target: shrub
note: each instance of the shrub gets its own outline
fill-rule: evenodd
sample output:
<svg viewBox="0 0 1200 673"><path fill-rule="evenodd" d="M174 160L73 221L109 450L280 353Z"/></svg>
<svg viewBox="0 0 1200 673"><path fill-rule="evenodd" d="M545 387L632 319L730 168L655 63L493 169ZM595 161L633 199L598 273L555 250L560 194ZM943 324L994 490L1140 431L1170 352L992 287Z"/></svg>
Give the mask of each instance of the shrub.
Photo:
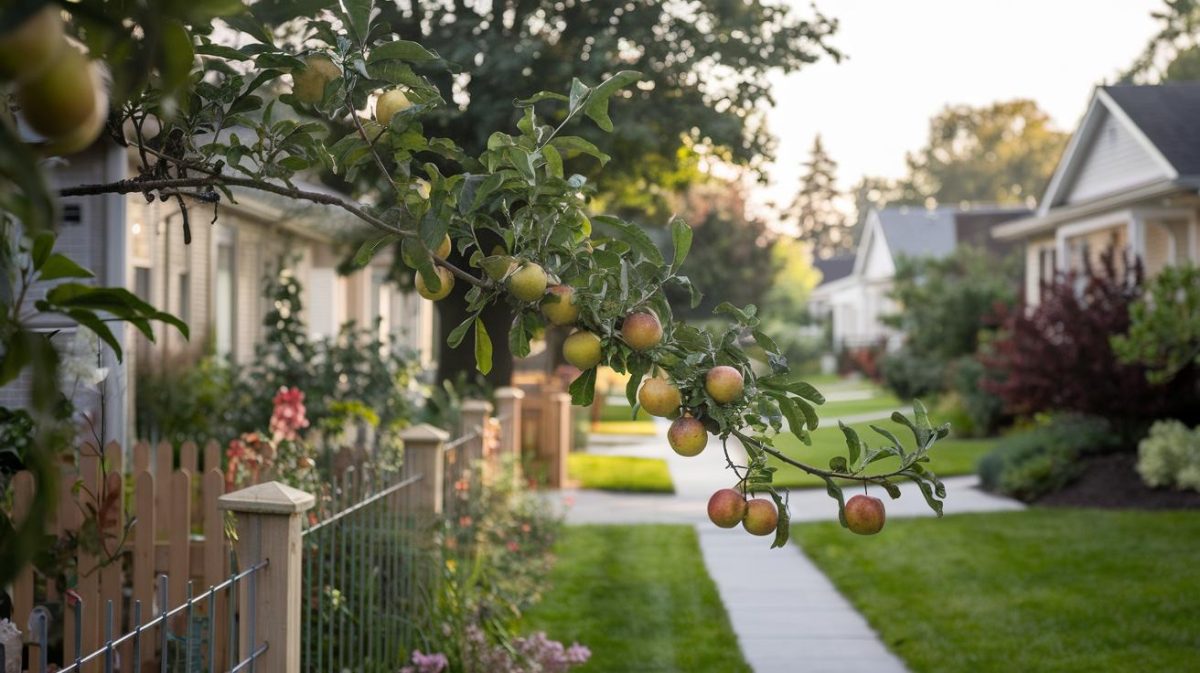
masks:
<svg viewBox="0 0 1200 673"><path fill-rule="evenodd" d="M907 400L926 396L944 390L944 362L938 357L918 354L907 346L896 352L885 355L881 361L880 368L884 385L895 393L900 399Z"/></svg>
<svg viewBox="0 0 1200 673"><path fill-rule="evenodd" d="M1110 451L1123 445L1123 437L1106 419L1075 415L1055 417L1040 425L1004 438L980 462L978 470L982 487L987 490L1005 494L1027 502L1060 489L1077 477L1082 468L1079 458L1085 455Z"/></svg>
<svg viewBox="0 0 1200 673"><path fill-rule="evenodd" d="M1004 411L1003 401L984 387L983 382L989 373L976 356L964 356L955 361L948 369L947 377L950 389L960 401L969 425L961 431L957 425L953 426L956 433L982 437L991 435L1011 418Z"/></svg>
<svg viewBox="0 0 1200 673"><path fill-rule="evenodd" d="M1043 286L1039 305L1032 312L1021 308L1008 313L1003 333L982 360L988 372L981 386L1002 399L1008 412L1026 416L1041 412L1073 412L1113 419L1152 419L1166 415L1172 403L1167 388L1147 383L1145 366L1119 363L1110 345L1110 337L1123 333L1129 328L1129 307L1140 294L1141 264L1117 263L1116 255L1110 250L1097 268L1089 263L1082 274L1068 273Z"/></svg>
<svg viewBox="0 0 1200 673"><path fill-rule="evenodd" d="M1152 487L1171 487L1200 491L1200 428L1190 429L1180 421L1159 421L1153 425L1147 437L1139 443L1137 470L1146 484Z"/></svg>
<svg viewBox="0 0 1200 673"><path fill-rule="evenodd" d="M1149 366L1148 377L1153 382L1165 382L1185 372L1194 373L1200 361L1200 268L1193 266L1167 267L1147 285L1146 293L1131 306L1130 313L1130 326L1127 334L1114 336L1111 343L1122 362Z"/></svg>

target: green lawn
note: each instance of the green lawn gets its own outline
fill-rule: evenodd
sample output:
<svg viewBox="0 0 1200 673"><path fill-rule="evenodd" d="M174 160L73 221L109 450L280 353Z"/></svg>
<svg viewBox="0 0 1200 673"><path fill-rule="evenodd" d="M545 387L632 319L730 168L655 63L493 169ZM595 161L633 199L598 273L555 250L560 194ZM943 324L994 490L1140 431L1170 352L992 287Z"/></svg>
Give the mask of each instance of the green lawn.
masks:
<svg viewBox="0 0 1200 673"><path fill-rule="evenodd" d="M941 477L974 473L977 460L993 448L998 439L960 439L952 436L937 443L930 452L929 468ZM846 456L844 436L837 425L820 427L812 433L813 446L806 446L790 433L779 435L775 446L788 455L812 465L825 468L833 456ZM824 482L795 468L772 459L772 464L780 469L775 476L775 484L786 487L823 487ZM892 431L904 444L907 451L913 447L911 434L907 429L888 420L870 422ZM868 427L869 423L856 423L851 425L871 447L882 445L886 440ZM883 473L895 468L899 459L890 458L874 463L870 468L870 473Z"/></svg>
<svg viewBox="0 0 1200 673"><path fill-rule="evenodd" d="M579 482L581 488L618 491L673 493L675 489L665 459L601 455L582 453L571 453L568 457L568 475L570 480Z"/></svg>
<svg viewBox="0 0 1200 673"><path fill-rule="evenodd" d="M871 413L878 413L880 418L887 418L893 411L911 412L911 403L904 402L893 395L876 388L868 382L864 382L863 386L871 389L873 394L870 398L839 401L831 401L816 407L819 416L824 419L830 419L853 415Z"/></svg>
<svg viewBox="0 0 1200 673"><path fill-rule="evenodd" d="M1194 570L1200 546L1200 512L1155 512L1037 509L1021 512L955 515L940 519L890 520L879 536L867 538L850 535L835 524L795 525L792 536L867 618L888 645L916 672L975 673L1026 671L1069 673L1200 670L1200 586Z"/></svg>
<svg viewBox="0 0 1200 673"><path fill-rule="evenodd" d="M613 421L618 422L628 422L632 421L647 422L652 422L652 417L643 410L639 408L636 419L633 417L632 408L623 403L621 404L605 404L601 411L600 417L600 421L605 422Z"/></svg>
<svg viewBox="0 0 1200 673"><path fill-rule="evenodd" d="M592 650L592 661L576 670L582 673L749 672L713 582L704 568L695 531L690 525L639 525L635 526L573 526L565 528L556 550L558 556L544 600L527 615L523 630L545 630L551 638L567 642L578 641Z"/></svg>

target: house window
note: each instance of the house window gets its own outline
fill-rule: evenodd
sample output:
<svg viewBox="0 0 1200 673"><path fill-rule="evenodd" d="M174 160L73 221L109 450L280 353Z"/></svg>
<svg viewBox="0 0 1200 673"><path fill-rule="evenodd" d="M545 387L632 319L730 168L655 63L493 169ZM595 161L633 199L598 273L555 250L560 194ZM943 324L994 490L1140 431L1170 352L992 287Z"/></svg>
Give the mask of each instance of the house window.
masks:
<svg viewBox="0 0 1200 673"><path fill-rule="evenodd" d="M216 248L216 261L214 299L215 345L217 354L221 356L232 356L234 352L235 302L235 249L231 235L228 240L218 241Z"/></svg>

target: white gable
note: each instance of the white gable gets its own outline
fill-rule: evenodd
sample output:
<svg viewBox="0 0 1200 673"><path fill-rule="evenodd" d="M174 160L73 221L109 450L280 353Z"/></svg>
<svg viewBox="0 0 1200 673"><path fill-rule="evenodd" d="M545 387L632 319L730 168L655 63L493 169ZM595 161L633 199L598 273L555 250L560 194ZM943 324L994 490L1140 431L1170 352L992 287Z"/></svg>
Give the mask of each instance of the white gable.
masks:
<svg viewBox="0 0 1200 673"><path fill-rule="evenodd" d="M895 265L885 237L882 234L881 228L876 227L869 243L862 275L869 280L889 278L893 277L895 273Z"/></svg>
<svg viewBox="0 0 1200 673"><path fill-rule="evenodd" d="M1105 110L1103 117L1091 138L1085 152L1081 157L1077 174L1067 193L1066 203L1077 203L1143 185L1166 177L1161 164L1123 121Z"/></svg>

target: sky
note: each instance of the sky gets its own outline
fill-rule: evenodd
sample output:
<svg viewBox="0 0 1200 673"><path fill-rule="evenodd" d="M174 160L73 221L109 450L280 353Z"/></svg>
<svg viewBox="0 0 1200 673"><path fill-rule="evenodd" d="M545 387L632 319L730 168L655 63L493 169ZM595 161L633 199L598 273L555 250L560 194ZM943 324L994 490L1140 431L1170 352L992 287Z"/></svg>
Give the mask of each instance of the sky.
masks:
<svg viewBox="0 0 1200 673"><path fill-rule="evenodd" d="M816 134L821 134L827 151L838 164L839 187L849 189L862 175L902 176L905 152L920 149L927 137L929 119L947 104L983 105L997 100L1032 98L1049 113L1058 128L1070 131L1082 116L1094 85L1111 80L1137 56L1158 27L1149 12L1162 7L1162 0L815 0L819 10L840 20L839 32L831 41L849 57L838 64L827 60L787 76L774 77L777 106L768 112L769 127L779 141L770 186L755 191L753 202L788 204ZM809 12L809 0L789 0L800 12Z"/></svg>

